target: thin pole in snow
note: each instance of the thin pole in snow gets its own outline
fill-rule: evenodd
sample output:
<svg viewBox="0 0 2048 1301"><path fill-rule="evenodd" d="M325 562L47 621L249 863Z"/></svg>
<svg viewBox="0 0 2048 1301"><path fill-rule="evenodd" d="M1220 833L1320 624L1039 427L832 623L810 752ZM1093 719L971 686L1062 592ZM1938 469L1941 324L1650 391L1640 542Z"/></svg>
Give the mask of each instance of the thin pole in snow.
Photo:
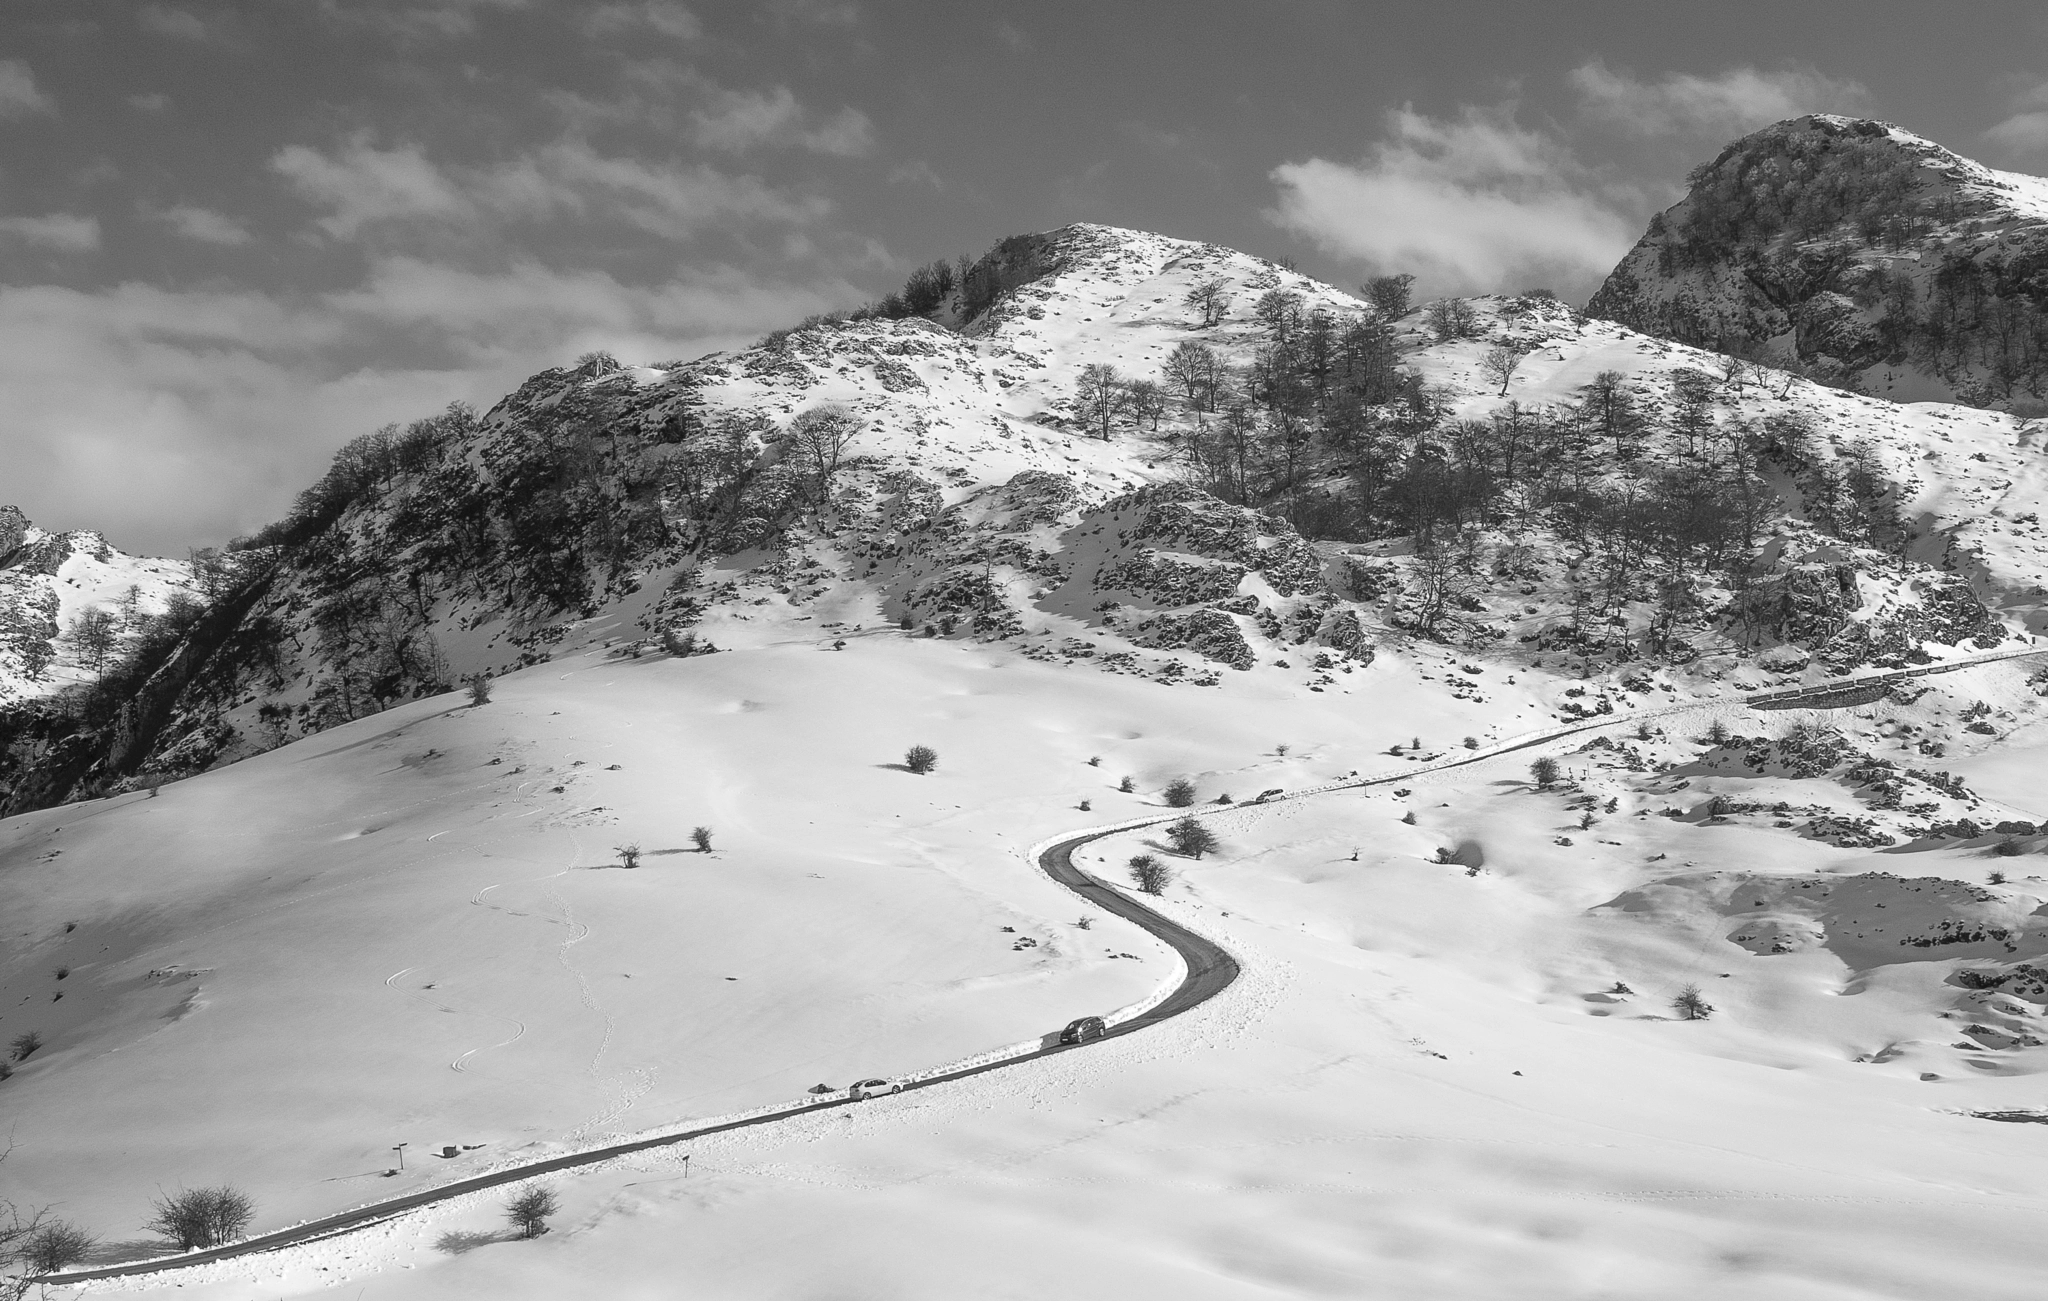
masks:
<svg viewBox="0 0 2048 1301"><path fill-rule="evenodd" d="M397 1154L398 1158L398 1169L402 1171L404 1170L403 1148L409 1144L403 1142L394 1146L394 1150Z"/></svg>

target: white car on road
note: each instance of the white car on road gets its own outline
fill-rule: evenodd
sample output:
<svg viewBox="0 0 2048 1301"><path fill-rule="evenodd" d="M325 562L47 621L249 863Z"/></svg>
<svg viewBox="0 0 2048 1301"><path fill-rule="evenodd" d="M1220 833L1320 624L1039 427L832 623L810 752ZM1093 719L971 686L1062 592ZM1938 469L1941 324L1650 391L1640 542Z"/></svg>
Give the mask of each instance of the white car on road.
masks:
<svg viewBox="0 0 2048 1301"><path fill-rule="evenodd" d="M900 1093L903 1087L901 1082L878 1078L860 1080L848 1088L849 1099L857 1100Z"/></svg>

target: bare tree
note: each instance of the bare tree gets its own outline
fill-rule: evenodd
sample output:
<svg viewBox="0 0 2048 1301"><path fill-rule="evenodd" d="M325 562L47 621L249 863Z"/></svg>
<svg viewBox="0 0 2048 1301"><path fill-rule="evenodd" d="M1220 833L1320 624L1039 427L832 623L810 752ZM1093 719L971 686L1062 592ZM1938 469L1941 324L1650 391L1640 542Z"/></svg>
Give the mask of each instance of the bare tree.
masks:
<svg viewBox="0 0 2048 1301"><path fill-rule="evenodd" d="M927 774L935 769L938 763L938 753L930 747L921 744L910 747L906 752L904 761L905 765L911 772L921 775Z"/></svg>
<svg viewBox="0 0 2048 1301"><path fill-rule="evenodd" d="M691 836L692 842L699 853L709 853L712 849L713 829L708 826L697 826L692 829Z"/></svg>
<svg viewBox="0 0 2048 1301"><path fill-rule="evenodd" d="M636 843L629 843L615 847L615 851L619 856L622 866L628 869L637 869L642 853L641 847Z"/></svg>
<svg viewBox="0 0 2048 1301"><path fill-rule="evenodd" d="M560 1203L552 1189L537 1185L516 1196L506 1204L505 1217L529 1239L547 1231L546 1220L558 1212Z"/></svg>
<svg viewBox="0 0 2048 1301"><path fill-rule="evenodd" d="M21 1254L22 1261L32 1273L42 1275L57 1273L83 1260L97 1243L97 1237L83 1228L65 1221L57 1220L41 1223L27 1238Z"/></svg>
<svg viewBox="0 0 2048 1301"><path fill-rule="evenodd" d="M204 1249L226 1244L241 1236L254 1215L254 1202L239 1190L224 1185L220 1187L186 1190L160 1196L152 1205L153 1216L142 1227L175 1243L180 1250Z"/></svg>
<svg viewBox="0 0 2048 1301"><path fill-rule="evenodd" d="M64 639L82 664L93 671L96 677L103 676L106 665L117 643L117 619L111 612L100 608L89 608L74 617L64 634Z"/></svg>
<svg viewBox="0 0 2048 1301"><path fill-rule="evenodd" d="M1184 340L1176 346L1168 356L1164 365L1164 373L1168 381L1181 390L1188 402L1200 409L1199 397L1205 390L1209 377L1219 365L1215 352L1205 345L1191 340Z"/></svg>
<svg viewBox="0 0 2048 1301"><path fill-rule="evenodd" d="M1512 343L1504 342L1495 345L1484 354L1480 364L1482 373L1499 383L1501 397L1506 395L1508 385L1524 354L1523 349Z"/></svg>
<svg viewBox="0 0 2048 1301"><path fill-rule="evenodd" d="M1221 323L1227 312L1230 302L1225 281L1220 278L1212 278L1195 284L1184 296L1184 305L1196 311L1202 328L1212 328Z"/></svg>
<svg viewBox="0 0 2048 1301"><path fill-rule="evenodd" d="M1682 1020L1707 1020L1716 1009L1704 999L1701 989L1697 984L1688 984L1672 999L1672 1006Z"/></svg>
<svg viewBox="0 0 2048 1301"><path fill-rule="evenodd" d="M1128 863L1132 878L1142 892L1154 895L1162 894L1165 887L1171 880L1171 871L1153 855L1146 854L1132 857Z"/></svg>
<svg viewBox="0 0 2048 1301"><path fill-rule="evenodd" d="M492 688L490 675L479 671L464 679L471 706L476 708L490 702Z"/></svg>
<svg viewBox="0 0 2048 1301"><path fill-rule="evenodd" d="M1471 557L1441 538L1426 541L1418 547L1413 573L1416 579L1414 604L1412 610L1416 633L1424 637L1435 637L1450 613L1464 604L1479 584L1472 570Z"/></svg>
<svg viewBox="0 0 2048 1301"><path fill-rule="evenodd" d="M1196 795L1196 788L1193 782L1184 777L1173 779L1164 789L1164 799L1170 807L1188 807L1194 803Z"/></svg>
<svg viewBox="0 0 2048 1301"><path fill-rule="evenodd" d="M828 500L832 486L848 445L864 426L864 422L843 406L827 404L808 409L797 416L790 428L791 445L802 461L815 501L821 504Z"/></svg>
<svg viewBox="0 0 2048 1301"><path fill-rule="evenodd" d="M1190 814L1171 825L1167 832L1167 836L1177 852L1199 860L1204 853L1214 850L1218 843L1215 834Z"/></svg>
<svg viewBox="0 0 2048 1301"><path fill-rule="evenodd" d="M1134 422L1142 423L1148 421L1155 432L1160 418L1168 408L1165 392L1157 382L1149 379L1133 379L1125 387L1126 400Z"/></svg>
<svg viewBox="0 0 2048 1301"><path fill-rule="evenodd" d="M141 623L144 617L140 611L141 592L139 585L131 584L123 593L118 603L120 623L123 631L132 631Z"/></svg>
<svg viewBox="0 0 2048 1301"><path fill-rule="evenodd" d="M1359 290L1385 320L1392 321L1406 315L1411 307L1411 293L1415 277L1411 274L1397 273L1370 278Z"/></svg>
<svg viewBox="0 0 2048 1301"><path fill-rule="evenodd" d="M1426 310L1427 324L1440 342L1477 337L1479 333L1479 320L1469 301L1458 298L1443 298L1431 302Z"/></svg>
<svg viewBox="0 0 2048 1301"><path fill-rule="evenodd" d="M1082 426L1090 434L1105 441L1112 438L1117 420L1128 407L1127 392L1115 368L1104 364L1089 364L1082 372L1075 393L1075 402Z"/></svg>
<svg viewBox="0 0 2048 1301"><path fill-rule="evenodd" d="M232 576L231 562L216 548L192 548L188 550L189 564L199 589L209 601L215 599L226 589Z"/></svg>
<svg viewBox="0 0 2048 1301"><path fill-rule="evenodd" d="M53 1223L46 1208L28 1209L0 1198L0 1301L22 1301L34 1287L33 1276L37 1271L28 1254L37 1234L46 1226ZM12 1147L11 1143L8 1148L0 1151L0 1164L4 1162Z"/></svg>
<svg viewBox="0 0 2048 1301"><path fill-rule="evenodd" d="M1554 757L1542 756L1533 761L1530 766L1531 777L1539 789L1547 790L1556 784L1560 775L1560 765Z"/></svg>

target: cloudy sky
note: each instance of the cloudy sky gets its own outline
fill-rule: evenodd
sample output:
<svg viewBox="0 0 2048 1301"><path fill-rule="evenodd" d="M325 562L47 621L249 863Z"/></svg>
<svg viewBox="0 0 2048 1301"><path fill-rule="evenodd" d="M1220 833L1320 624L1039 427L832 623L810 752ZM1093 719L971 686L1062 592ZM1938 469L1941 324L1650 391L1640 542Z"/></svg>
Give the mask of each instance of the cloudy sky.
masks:
<svg viewBox="0 0 2048 1301"><path fill-rule="evenodd" d="M98 527L125 548L174 553L247 531L276 516L346 438L465 399L485 407L531 372L604 347L631 361L668 361L742 343L811 312L877 298L915 264L1082 219L1128 225L1284 257L1340 285L1384 269L1412 270L1429 294L1547 286L1581 302L1694 165L1746 130L1805 111L1880 116L1997 166L2048 171L2048 6L2020 1L1734 0L1688 7L1631 0L1331 2L848 0L7 0L0 15L0 495L49 528Z"/></svg>

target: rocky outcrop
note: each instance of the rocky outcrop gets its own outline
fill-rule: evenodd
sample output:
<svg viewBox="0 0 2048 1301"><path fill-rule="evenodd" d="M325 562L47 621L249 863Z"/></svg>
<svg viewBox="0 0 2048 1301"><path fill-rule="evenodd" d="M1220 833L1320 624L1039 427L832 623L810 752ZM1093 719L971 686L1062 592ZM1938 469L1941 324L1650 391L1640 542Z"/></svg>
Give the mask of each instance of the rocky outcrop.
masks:
<svg viewBox="0 0 2048 1301"><path fill-rule="evenodd" d="M1588 314L1686 343L1799 368L1824 381L1904 400L1951 399L1984 404L2048 400L2048 360L2036 344L2048 317L2048 185L2034 178L1994 171L1884 122L1814 114L1779 123L1739 140L1692 174L1686 198L1658 216L1588 304Z"/></svg>

